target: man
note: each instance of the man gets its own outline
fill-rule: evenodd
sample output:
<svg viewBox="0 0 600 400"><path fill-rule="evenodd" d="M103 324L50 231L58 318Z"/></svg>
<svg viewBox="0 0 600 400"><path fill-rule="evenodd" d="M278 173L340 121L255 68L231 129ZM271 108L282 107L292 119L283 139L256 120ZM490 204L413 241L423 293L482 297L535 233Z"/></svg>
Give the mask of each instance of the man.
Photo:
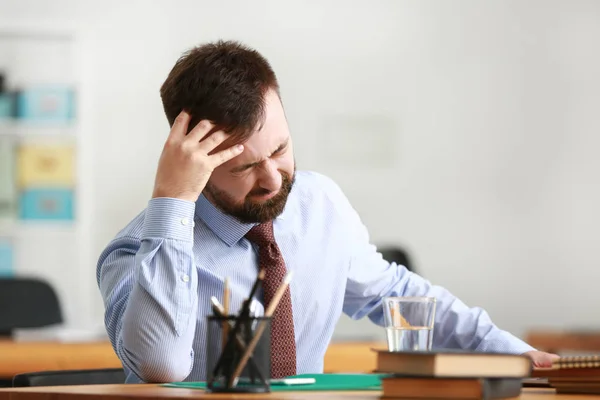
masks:
<svg viewBox="0 0 600 400"><path fill-rule="evenodd" d="M433 348L460 348L478 351L528 354L537 366L550 365L553 355L540 352L493 324L484 310L468 307L443 288L435 286L400 265L385 261L370 242L366 228L338 186L325 176L311 172L296 172L292 141L280 96L277 79L267 60L257 52L238 43L218 41L192 49L179 59L161 88L162 101L171 129L158 164L153 194L146 209L125 227L100 255L96 275L106 308L105 322L110 339L127 372L127 382L197 381L206 379L207 315L211 314L210 296L222 299L224 280L228 277L231 289L231 311L237 312L262 267L267 272L256 300L262 313L286 272L293 271L294 277L279 304L272 322L272 377L322 372L324 354L342 311L356 320L367 316L375 323L383 325L382 302L383 296L432 296L438 299Z"/></svg>

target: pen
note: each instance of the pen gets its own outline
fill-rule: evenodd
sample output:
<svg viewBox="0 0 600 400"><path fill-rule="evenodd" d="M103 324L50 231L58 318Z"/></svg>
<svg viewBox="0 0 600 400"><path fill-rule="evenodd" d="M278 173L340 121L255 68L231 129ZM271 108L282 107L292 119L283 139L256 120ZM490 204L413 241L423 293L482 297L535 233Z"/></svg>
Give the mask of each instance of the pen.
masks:
<svg viewBox="0 0 600 400"><path fill-rule="evenodd" d="M231 389L237 382L238 378L255 348L266 327L268 320L262 320L258 327L253 338L246 349L237 367L231 376L228 385ZM274 313L277 306L284 294L290 283L293 273L291 270L284 278L282 283L277 290L265 313L265 317L270 318Z"/></svg>
<svg viewBox="0 0 600 400"><path fill-rule="evenodd" d="M229 286L229 279L226 277L224 281L223 298L223 311L222 316L226 319L229 315L229 301L230 296L229 291L230 291ZM227 320L224 320L222 328L222 351L224 350L227 341L229 329L229 325Z"/></svg>
<svg viewBox="0 0 600 400"><path fill-rule="evenodd" d="M247 317L250 311L250 307L251 303L260 284L264 279L266 272L265 268L261 268L251 290L249 295L244 302L241 309L240 313L240 317Z"/></svg>
<svg viewBox="0 0 600 400"><path fill-rule="evenodd" d="M220 317L223 317L224 308L214 296L211 296L212 309L214 314ZM253 369L255 369L258 376L262 383L267 384L264 377L252 358L249 362L252 363ZM240 350L244 350L244 343L242 339L239 335L236 335L235 340L236 344ZM225 321L226 324L231 326L233 322L229 321Z"/></svg>
<svg viewBox="0 0 600 400"><path fill-rule="evenodd" d="M266 272L263 267L259 272L255 281L251 289L251 291L247 299L243 302L240 313L239 312L238 320L234 327L234 333L238 335L240 328L240 323L243 319L248 317L249 314L250 304L260 284L263 280L265 276ZM232 336L231 332L229 336Z"/></svg>
<svg viewBox="0 0 600 400"><path fill-rule="evenodd" d="M281 379L271 379L270 382L273 385L304 385L313 384L317 383L315 378L283 378Z"/></svg>
<svg viewBox="0 0 600 400"><path fill-rule="evenodd" d="M240 333L241 325L242 321L248 317L249 310L249 306L260 284L264 278L266 272L264 268L261 268L259 272L251 290L250 294L247 299L243 304L240 313L232 330L229 330L226 344L221 356L218 361L213 370L213 376L217 376L218 371L221 369L225 360L224 354L228 353L232 351L233 342L233 338Z"/></svg>
<svg viewBox="0 0 600 400"><path fill-rule="evenodd" d="M224 312L224 308L221 304L217 299L216 297L212 296L211 297L212 309L214 314L219 317L223 317L225 316ZM244 349L244 343L242 338L238 335L236 335L235 339L238 346L242 349ZM223 322L228 325L230 327L232 327L233 323L234 322L228 321Z"/></svg>

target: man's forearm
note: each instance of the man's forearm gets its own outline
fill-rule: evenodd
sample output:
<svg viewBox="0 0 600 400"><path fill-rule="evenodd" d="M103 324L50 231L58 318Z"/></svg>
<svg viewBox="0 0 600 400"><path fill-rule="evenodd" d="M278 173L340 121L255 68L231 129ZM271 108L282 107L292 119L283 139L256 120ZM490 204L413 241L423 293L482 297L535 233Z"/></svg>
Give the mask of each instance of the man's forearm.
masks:
<svg viewBox="0 0 600 400"><path fill-rule="evenodd" d="M431 296L437 298L436 317L433 346L440 348L460 348L474 351L521 354L534 349L513 335L500 329L494 324L486 311L479 307L469 307L445 288L438 286L432 285L427 281L413 274L411 278L411 282L407 287L407 291L403 295Z"/></svg>
<svg viewBox="0 0 600 400"><path fill-rule="evenodd" d="M192 346L196 326L197 302L197 275L195 269L193 251L193 204L169 199L152 199L147 210L141 234L141 245L132 258L115 258L109 266L113 271L112 286L111 300L106 309L113 313L108 317L117 323L108 324L113 333L119 355L125 364L145 382L167 382L184 380L192 368Z"/></svg>

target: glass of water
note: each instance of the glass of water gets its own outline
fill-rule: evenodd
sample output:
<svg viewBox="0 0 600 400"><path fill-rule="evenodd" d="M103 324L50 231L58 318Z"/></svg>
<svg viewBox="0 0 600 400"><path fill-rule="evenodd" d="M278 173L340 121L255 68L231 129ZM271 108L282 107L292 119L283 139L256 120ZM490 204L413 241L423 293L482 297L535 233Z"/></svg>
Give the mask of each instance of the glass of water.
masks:
<svg viewBox="0 0 600 400"><path fill-rule="evenodd" d="M383 300L383 308L387 339L389 351L430 351L432 347L433 332L435 317L436 303L436 299L432 297L385 297Z"/></svg>

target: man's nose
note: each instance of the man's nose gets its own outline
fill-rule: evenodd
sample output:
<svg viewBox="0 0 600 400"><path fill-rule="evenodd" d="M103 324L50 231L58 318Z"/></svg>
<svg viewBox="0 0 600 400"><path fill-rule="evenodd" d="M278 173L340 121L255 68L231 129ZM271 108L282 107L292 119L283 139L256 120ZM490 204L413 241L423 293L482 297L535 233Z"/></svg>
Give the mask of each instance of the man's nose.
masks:
<svg viewBox="0 0 600 400"><path fill-rule="evenodd" d="M282 177L280 173L277 168L276 163L269 161L267 161L261 170L261 175L259 179L259 186L264 189L268 190L270 192L274 192L278 191L281 187L282 183Z"/></svg>

